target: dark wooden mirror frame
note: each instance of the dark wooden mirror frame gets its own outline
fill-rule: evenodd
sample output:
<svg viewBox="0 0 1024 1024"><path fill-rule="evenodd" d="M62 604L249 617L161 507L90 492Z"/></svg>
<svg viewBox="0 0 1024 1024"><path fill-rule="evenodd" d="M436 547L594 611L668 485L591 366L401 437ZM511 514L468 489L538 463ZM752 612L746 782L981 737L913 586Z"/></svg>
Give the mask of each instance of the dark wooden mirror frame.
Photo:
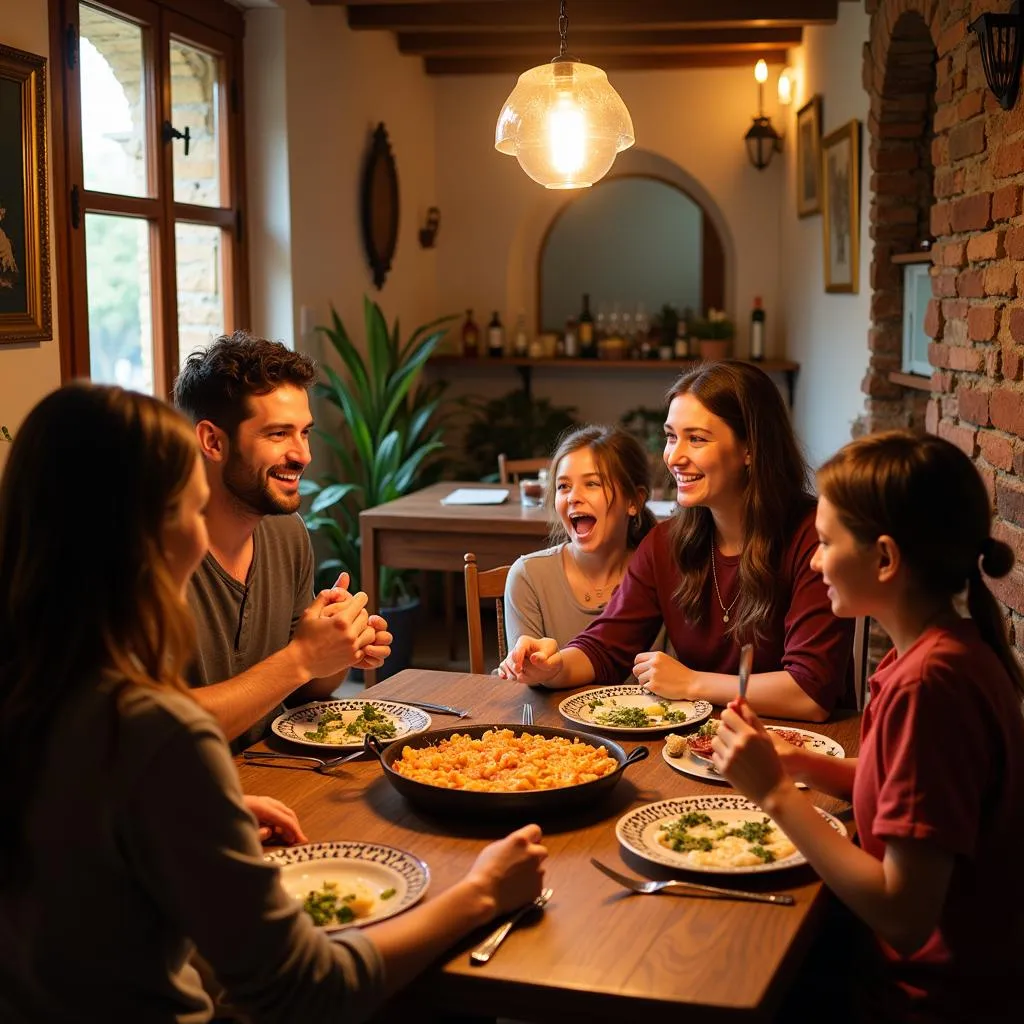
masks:
<svg viewBox="0 0 1024 1024"><path fill-rule="evenodd" d="M373 275L374 286L380 291L390 269L397 242L399 211L399 192L396 166L384 124L380 122L373 133L371 145L364 167L361 187L360 212L364 247Z"/></svg>

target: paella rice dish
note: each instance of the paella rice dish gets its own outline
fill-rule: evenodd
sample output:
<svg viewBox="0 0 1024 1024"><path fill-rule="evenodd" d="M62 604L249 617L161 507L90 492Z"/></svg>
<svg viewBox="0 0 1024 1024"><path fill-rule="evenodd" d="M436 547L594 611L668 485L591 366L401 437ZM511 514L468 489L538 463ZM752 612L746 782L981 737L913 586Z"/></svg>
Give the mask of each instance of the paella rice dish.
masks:
<svg viewBox="0 0 1024 1024"><path fill-rule="evenodd" d="M526 732L517 735L511 729L487 730L477 739L457 733L435 745L422 747L407 746L391 766L395 772L413 781L444 788L493 793L525 792L570 787L597 780L616 771L620 763L604 748L565 737L547 737Z"/></svg>

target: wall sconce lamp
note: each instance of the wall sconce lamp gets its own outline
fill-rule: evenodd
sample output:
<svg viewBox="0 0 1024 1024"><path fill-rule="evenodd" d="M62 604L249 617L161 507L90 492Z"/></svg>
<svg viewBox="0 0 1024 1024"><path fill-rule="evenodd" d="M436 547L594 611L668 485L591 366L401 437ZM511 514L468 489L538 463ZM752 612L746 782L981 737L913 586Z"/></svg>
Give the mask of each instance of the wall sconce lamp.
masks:
<svg viewBox="0 0 1024 1024"><path fill-rule="evenodd" d="M533 68L521 74L499 115L495 130L495 148L503 154L514 155L529 177L550 189L571 189L589 187L607 173L618 153L634 144L634 131L628 110L602 69L582 62L567 52L568 19L565 0L560 0L559 26L560 52L550 63Z"/></svg>
<svg viewBox="0 0 1024 1024"><path fill-rule="evenodd" d="M766 62L762 59L758 61L755 67L755 78L758 82L759 112L745 136L749 159L757 170L765 169L769 164L774 153L782 149L782 138L772 125L770 119L763 114L763 87L768 75Z"/></svg>
<svg viewBox="0 0 1024 1024"><path fill-rule="evenodd" d="M1018 0L1014 0L1007 14L988 13L980 15L968 28L977 35L987 84L1004 110L1011 110L1017 99L1024 56L1024 21Z"/></svg>
<svg viewBox="0 0 1024 1024"><path fill-rule="evenodd" d="M439 208L435 206L430 206L427 211L425 225L419 229L419 242L422 248L426 249L433 248L439 227L440 217L440 213Z"/></svg>
<svg viewBox="0 0 1024 1024"><path fill-rule="evenodd" d="M788 106L792 103L794 94L796 87L796 75L794 71L791 67L787 66L782 69L779 75L777 86L778 103L783 106Z"/></svg>

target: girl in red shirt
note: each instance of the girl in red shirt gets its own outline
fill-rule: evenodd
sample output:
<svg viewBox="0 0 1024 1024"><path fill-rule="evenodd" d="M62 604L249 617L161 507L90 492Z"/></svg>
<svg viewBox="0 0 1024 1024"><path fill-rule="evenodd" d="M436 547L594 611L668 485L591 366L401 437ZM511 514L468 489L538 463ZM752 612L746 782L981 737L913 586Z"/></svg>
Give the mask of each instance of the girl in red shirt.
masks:
<svg viewBox="0 0 1024 1024"><path fill-rule="evenodd" d="M884 966L880 985L865 985L873 1020L1024 1020L1024 994L1015 980L1024 951L1024 878L1018 866L1024 843L1024 677L1011 651L1001 611L983 576L1004 577L1014 564L1011 548L990 535L991 508L983 483L969 459L953 445L937 437L887 431L850 443L820 469L816 526L820 542L811 564L821 573L837 616L872 616L895 644L872 678L858 758L832 759L794 748L780 753L747 703L735 700L724 713L714 745L716 767L775 819L835 893L876 932ZM833 832L793 783L797 781L852 800L861 848ZM967 619L959 615L954 600L966 590Z"/></svg>

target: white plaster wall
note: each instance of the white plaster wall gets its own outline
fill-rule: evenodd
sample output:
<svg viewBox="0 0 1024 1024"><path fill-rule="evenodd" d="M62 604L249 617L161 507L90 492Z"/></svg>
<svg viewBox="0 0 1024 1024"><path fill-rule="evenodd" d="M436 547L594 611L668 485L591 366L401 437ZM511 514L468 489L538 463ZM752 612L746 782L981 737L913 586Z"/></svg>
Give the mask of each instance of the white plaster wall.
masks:
<svg viewBox="0 0 1024 1024"><path fill-rule="evenodd" d="M780 223L777 204L784 173L777 161L760 173L749 164L743 138L756 111L757 91L751 67L705 70L612 73L610 79L629 109L635 127L636 147L620 155L610 174L651 173L678 182L704 204L720 229L727 255L726 305L738 321L737 354L747 353L749 313L754 295L762 295L768 312L768 354L782 354L785 343L778 330ZM542 189L522 172L515 160L493 150L494 120L515 82L514 76L450 76L437 79L437 190L443 218L438 250L437 303L442 312L460 312L471 306L479 319L497 307L509 324L523 308L531 321L536 307L537 259L543 235L555 212L572 196ZM583 419L610 421L632 406L660 407L671 371L584 372L580 371L541 370L534 374L534 392L563 404L576 404ZM518 379L510 369L500 373L450 374L454 393L500 394L516 386ZM766 113L777 116L774 98L766 90ZM591 295L594 309L602 297Z"/></svg>
<svg viewBox="0 0 1024 1024"><path fill-rule="evenodd" d="M278 10L249 10L246 48L248 175L261 208L253 208L251 280L254 328L280 337L285 323L301 346L320 354L322 343L303 328L327 321L333 303L356 342L362 340L362 297L365 292L380 302L389 321L399 316L405 331L435 316L435 252L419 248L418 231L428 206L435 204L434 88L419 59L400 56L391 33L349 31L342 7L311 6L306 0L278 0ZM392 268L382 290L376 290L362 248L359 218L359 192L362 168L372 131L381 120L386 124L397 166L400 194L399 236ZM252 89L265 67L269 80ZM290 289L290 321L283 313Z"/></svg>
<svg viewBox="0 0 1024 1024"><path fill-rule="evenodd" d="M56 311L57 294L54 280L51 274L51 301L53 305L54 340L40 343L0 345L0 421L14 434L25 416L40 398L60 384L60 371L58 342L59 332ZM44 2L26 3L17 0L0 0L0 41L8 46L49 57L47 6ZM52 107L51 84L47 74L47 115L49 120ZM4 464L9 446L0 441L0 471ZM52 214L52 208L50 217L51 233L50 245L51 262L55 259ZM52 193L52 146L48 172Z"/></svg>
<svg viewBox="0 0 1024 1024"><path fill-rule="evenodd" d="M871 243L869 235L870 167L866 151L869 99L861 84L862 48L868 37L870 20L861 4L841 3L836 26L804 28L804 44L790 53L798 78L796 95L786 117L786 141L784 153L785 188L780 205L781 242L778 260L782 267L779 312L789 357L801 363L793 420L814 467L850 439L852 422L864 409L864 396L860 389L868 362L867 337L870 303L869 275ZM822 216L817 215L801 219L796 216L795 112L817 92L822 96L823 136L855 118L862 121L860 249L859 293L855 294L827 294L824 289Z"/></svg>

